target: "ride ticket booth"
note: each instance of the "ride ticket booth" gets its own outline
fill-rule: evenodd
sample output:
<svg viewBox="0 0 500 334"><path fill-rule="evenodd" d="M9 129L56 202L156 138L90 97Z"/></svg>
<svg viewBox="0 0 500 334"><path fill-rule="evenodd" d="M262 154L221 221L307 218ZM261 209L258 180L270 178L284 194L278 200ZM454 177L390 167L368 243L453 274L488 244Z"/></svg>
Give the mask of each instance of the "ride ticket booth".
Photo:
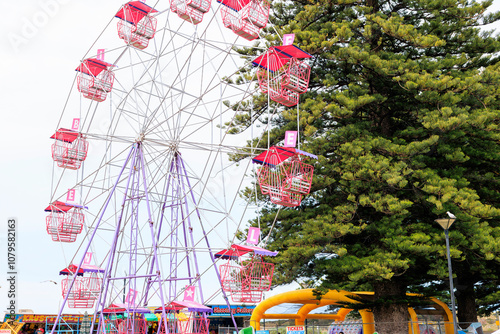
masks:
<svg viewBox="0 0 500 334"><path fill-rule="evenodd" d="M250 325L250 318L252 313L256 306L254 305L231 305L230 310L227 305L221 304L216 305L207 305L212 308L212 312L209 317L210 321L209 330L209 334L233 334L234 329L235 330L233 321L231 317L232 312L237 324L239 330Z"/></svg>

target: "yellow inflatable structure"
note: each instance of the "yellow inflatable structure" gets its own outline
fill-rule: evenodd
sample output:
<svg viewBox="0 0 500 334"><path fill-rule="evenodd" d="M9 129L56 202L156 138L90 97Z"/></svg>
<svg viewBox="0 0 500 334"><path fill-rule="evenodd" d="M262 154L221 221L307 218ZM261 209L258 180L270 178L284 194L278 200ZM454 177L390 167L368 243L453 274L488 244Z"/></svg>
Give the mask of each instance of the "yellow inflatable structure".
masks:
<svg viewBox="0 0 500 334"><path fill-rule="evenodd" d="M315 309L329 305L334 305L339 303L337 302L359 303L351 297L356 296L368 298L373 295L373 292L353 292L330 290L318 300L313 294L313 289L303 289L283 293L273 296L263 301L257 305L253 312L250 320L250 324L256 330L260 330L260 321L264 319L294 319L296 326L304 325L306 319L330 319L333 321L344 321L347 315L353 309L340 308L338 312L334 314L316 314L310 313ZM430 298L430 304L428 309L423 310L408 308L409 318L411 321L409 325L409 333L420 334L417 316L421 313L439 315L443 316L445 323L445 334L453 334L452 314L446 304L434 298ZM271 314L265 312L270 308L284 303L304 304L295 314ZM374 318L372 312L368 310L359 310L363 324L363 333L370 334L375 332ZM418 294L406 294L409 296L418 296Z"/></svg>

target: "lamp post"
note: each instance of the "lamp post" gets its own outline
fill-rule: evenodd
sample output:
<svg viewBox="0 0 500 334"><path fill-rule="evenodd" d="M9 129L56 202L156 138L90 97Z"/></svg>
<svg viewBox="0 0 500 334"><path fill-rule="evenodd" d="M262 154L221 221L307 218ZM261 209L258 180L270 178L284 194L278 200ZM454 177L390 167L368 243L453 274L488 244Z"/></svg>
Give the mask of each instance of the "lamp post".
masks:
<svg viewBox="0 0 500 334"><path fill-rule="evenodd" d="M454 291L453 280L451 260L450 254L449 237L449 229L454 222L456 218L448 217L450 218L438 219L435 220L443 229L445 233L446 244L447 254L448 266L450 286L450 292L452 307L452 315L453 321L454 333L457 334L457 325L455 309L455 302Z"/></svg>

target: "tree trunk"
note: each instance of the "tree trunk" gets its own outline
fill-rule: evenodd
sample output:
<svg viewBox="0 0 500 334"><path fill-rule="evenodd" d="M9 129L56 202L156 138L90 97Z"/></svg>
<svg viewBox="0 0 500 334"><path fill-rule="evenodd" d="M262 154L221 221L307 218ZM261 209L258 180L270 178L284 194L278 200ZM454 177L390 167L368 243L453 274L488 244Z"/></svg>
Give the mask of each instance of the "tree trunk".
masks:
<svg viewBox="0 0 500 334"><path fill-rule="evenodd" d="M477 312L476 297L474 286L474 279L470 273L471 271L466 263L460 263L460 266L457 266L456 273L455 287L456 289L455 295L458 312L457 311L458 320L457 320L462 328L466 328L473 322L478 322Z"/></svg>
<svg viewBox="0 0 500 334"><path fill-rule="evenodd" d="M374 284L374 292L375 302L386 301L382 303L377 303L373 310L375 322L375 328L379 334L408 334L408 306L405 304L401 304L393 301L401 300L405 298L406 292L405 286L395 281L391 281L383 280Z"/></svg>

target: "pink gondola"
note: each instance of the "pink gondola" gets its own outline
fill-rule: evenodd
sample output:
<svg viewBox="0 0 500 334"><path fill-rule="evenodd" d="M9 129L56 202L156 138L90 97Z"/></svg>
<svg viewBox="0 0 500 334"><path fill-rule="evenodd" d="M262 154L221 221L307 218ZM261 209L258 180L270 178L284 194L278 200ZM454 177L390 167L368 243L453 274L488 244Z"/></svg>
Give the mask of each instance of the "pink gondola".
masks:
<svg viewBox="0 0 500 334"><path fill-rule="evenodd" d="M262 194L269 195L272 203L290 207L295 207L301 204L302 195L307 195L310 191L314 170L313 166L304 163L300 160L302 155L312 157L317 159L317 157L304 151L289 147L273 147L253 158L253 162L263 165L257 170L257 178Z"/></svg>
<svg viewBox="0 0 500 334"><path fill-rule="evenodd" d="M211 6L211 0L170 0L171 11L177 14L181 18L195 25L199 23L203 20L203 15L209 11Z"/></svg>
<svg viewBox="0 0 500 334"><path fill-rule="evenodd" d="M299 100L299 95L307 91L310 79L311 67L301 59L308 58L312 56L293 45L287 45L285 46L272 46L265 54L260 56L253 61L254 66L258 66L257 76L260 89L263 94L269 94L270 99L274 101L289 107L297 104Z"/></svg>
<svg viewBox="0 0 500 334"><path fill-rule="evenodd" d="M128 44L139 49L144 49L149 45L149 41L154 37L157 26L157 19L151 15L158 11L140 1L130 1L121 8L115 16L120 19L117 25L119 38L123 39Z"/></svg>
<svg viewBox="0 0 500 334"><path fill-rule="evenodd" d="M262 262L262 258L256 256L249 260L249 262L243 265L238 263L227 263L220 266L220 269L222 285L223 290L230 293L233 302L252 303L260 302L265 291L269 291L272 279L274 268L274 264Z"/></svg>
<svg viewBox="0 0 500 334"><path fill-rule="evenodd" d="M223 290L231 294L231 298L233 302L256 303L262 301L263 292L269 291L271 286L274 269L274 264L264 262L261 256L275 256L278 252L272 252L256 246L232 245L230 249L219 252L214 256L217 258L227 259L228 262L220 266L220 272L222 287Z"/></svg>
<svg viewBox="0 0 500 334"><path fill-rule="evenodd" d="M61 128L54 133L50 138L55 140L51 147L52 155L52 159L57 163L59 167L76 170L80 168L82 162L86 159L88 150L88 143L85 138L81 133L71 130Z"/></svg>
<svg viewBox="0 0 500 334"><path fill-rule="evenodd" d="M296 207L300 205L303 197L299 194L291 192L286 190L282 187L271 187L269 193L271 202L275 204L281 205L289 207Z"/></svg>
<svg viewBox="0 0 500 334"><path fill-rule="evenodd" d="M47 232L51 237L53 241L68 242L74 242L78 236L82 231L85 216L82 212L82 207L71 204L55 201L44 210L51 213L46 218L46 228Z"/></svg>
<svg viewBox="0 0 500 334"><path fill-rule="evenodd" d="M239 36L251 41L259 37L260 30L266 26L269 18L270 3L266 0L218 0L218 2L223 4L221 11L222 20L225 27L230 29Z"/></svg>
<svg viewBox="0 0 500 334"><path fill-rule="evenodd" d="M62 289L62 294L63 298L67 298L68 308L92 308L100 293L102 286L102 278L98 275L105 272L104 270L92 265L82 265L79 271L76 272L78 267L74 264L60 271L60 275L68 275L68 277L64 278L61 283ZM73 286L69 289L75 273L76 277Z"/></svg>
<svg viewBox="0 0 500 334"><path fill-rule="evenodd" d="M314 171L314 167L301 161L300 155L296 155L289 160L285 161L284 167L286 171L286 177L283 183L283 190L288 191L292 193L299 194L309 194L311 188Z"/></svg>
<svg viewBox="0 0 500 334"><path fill-rule="evenodd" d="M280 86L280 82L278 80L272 81L270 83L269 95L271 100L279 103L285 106L290 107L297 105L299 101L299 94L296 92ZM262 72L262 70L259 71Z"/></svg>
<svg viewBox="0 0 500 334"><path fill-rule="evenodd" d="M77 79L77 87L79 92L81 92L83 97L100 102L104 101L107 95L112 89L114 81L114 74L111 70L113 65L96 58L90 58L83 60L76 70L79 72Z"/></svg>

